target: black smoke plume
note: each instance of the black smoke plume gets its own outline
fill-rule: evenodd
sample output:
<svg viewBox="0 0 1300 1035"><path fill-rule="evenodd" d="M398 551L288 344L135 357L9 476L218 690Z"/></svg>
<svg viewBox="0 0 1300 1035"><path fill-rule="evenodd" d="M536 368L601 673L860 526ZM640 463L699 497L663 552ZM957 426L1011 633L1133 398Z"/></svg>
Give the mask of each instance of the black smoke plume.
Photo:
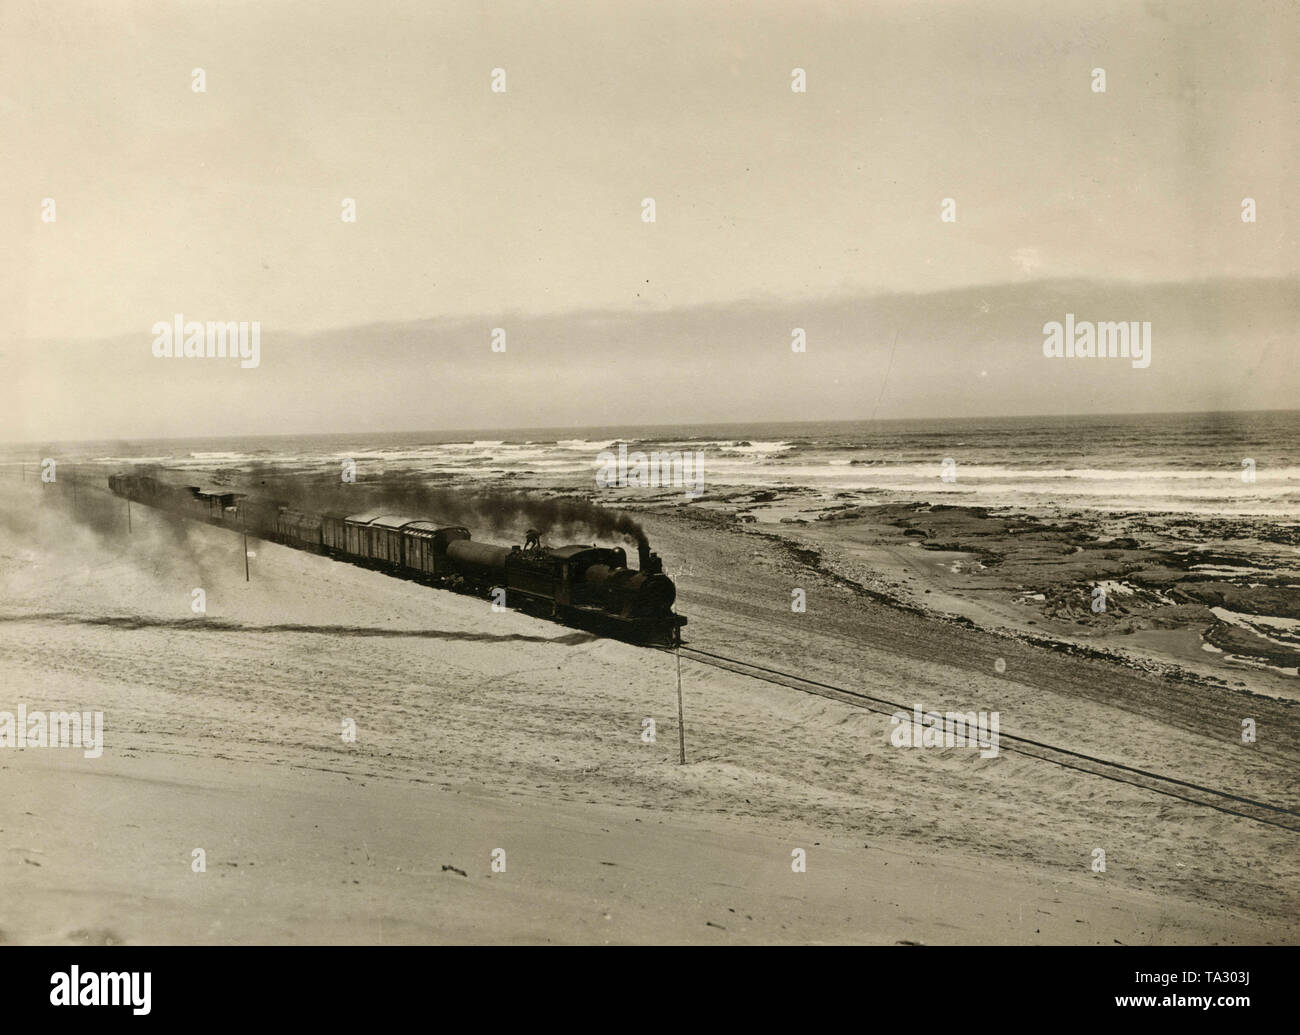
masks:
<svg viewBox="0 0 1300 1035"><path fill-rule="evenodd" d="M366 479L343 484L336 475L325 477L318 475L291 476L272 468L255 469L248 478L251 493L303 511L348 514L374 509L448 525L464 525L473 533L488 530L521 538L524 530L531 527L544 535L585 539L622 538L639 546L648 544L648 537L639 522L625 512L610 510L588 500L575 497L544 497L519 491L458 489L419 483L408 476Z"/></svg>

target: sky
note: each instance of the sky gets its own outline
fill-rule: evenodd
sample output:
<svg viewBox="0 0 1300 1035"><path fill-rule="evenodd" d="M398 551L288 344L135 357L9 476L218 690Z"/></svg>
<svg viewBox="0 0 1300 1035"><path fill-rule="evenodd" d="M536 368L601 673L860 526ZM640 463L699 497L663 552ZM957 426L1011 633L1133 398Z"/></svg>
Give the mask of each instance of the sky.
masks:
<svg viewBox="0 0 1300 1035"><path fill-rule="evenodd" d="M5 0L0 9L0 353L6 371L0 437L32 438L191 433L182 414L206 426L239 409L238 433L346 430L388 420L394 428L491 427L504 407L513 424L584 424L584 400L671 351L673 384L732 378L724 398L663 406L661 421L826 418L817 395L735 391L772 342L828 313L846 339L835 372L854 386L832 412L853 419L883 383L885 414L923 416L952 394L892 396L877 363L880 328L863 326L858 368L841 311L895 312L905 299L988 285L1058 321L1056 284L1076 282L1101 319L1151 319L1131 287L1215 282L1214 298L1246 297L1226 286L1260 278L1280 288L1245 294L1275 306L1233 333L1263 387L1226 402L1255 409L1289 367L1299 255L1294 185L1300 181L1300 11L1292 2L919 2L462 2L63 2ZM491 328L552 319L599 361L554 381L558 351L509 349L495 371L476 356L453 415L411 397L410 386L460 348L486 351ZM260 321L264 364L235 380L151 358L152 326L181 312L189 320ZM723 371L698 328L762 312L776 321ZM367 350L387 347L367 327L465 327L402 350L406 365L366 363ZM1162 382L1152 408L1198 409L1222 387L1190 374ZM300 390L313 345L346 330L357 360L318 372L319 392ZM1017 412L1031 378L962 405L978 415ZM1086 377L1062 384L1066 412L1105 410ZM967 310L944 303L953 365L961 371ZM585 339L593 312L624 327L617 353ZM229 392L298 400L275 410L242 408ZM1030 319L1006 355L1039 347ZM351 378L358 401L327 390L333 377ZM1119 285L1129 312L1107 310L1107 285ZM1241 222L1242 198L1256 199L1257 223ZM821 358L811 349L804 372L815 383ZM792 69L804 69L807 92L792 92ZM343 198L355 199L356 222L341 220ZM943 199L954 199L956 222L940 220ZM505 70L505 93L492 92L493 69ZM1093 68L1105 69L1106 92L1094 92ZM643 221L642 199L655 199L655 222ZM637 420L657 420L653 404L640 403Z"/></svg>

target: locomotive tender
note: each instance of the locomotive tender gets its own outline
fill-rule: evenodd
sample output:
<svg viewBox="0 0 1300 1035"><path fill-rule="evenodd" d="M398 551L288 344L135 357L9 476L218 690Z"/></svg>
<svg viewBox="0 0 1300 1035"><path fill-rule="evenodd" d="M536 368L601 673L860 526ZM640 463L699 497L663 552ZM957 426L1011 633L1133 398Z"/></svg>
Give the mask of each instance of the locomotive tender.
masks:
<svg viewBox="0 0 1300 1035"><path fill-rule="evenodd" d="M638 545L639 570L628 569L625 550L591 545L504 547L474 541L465 526L373 511L350 515L306 512L236 492L178 485L148 475L128 473L109 476L109 489L126 499L216 525L440 587L504 597L505 605L636 640L680 642L680 629L688 620L672 611L676 587L644 539Z"/></svg>

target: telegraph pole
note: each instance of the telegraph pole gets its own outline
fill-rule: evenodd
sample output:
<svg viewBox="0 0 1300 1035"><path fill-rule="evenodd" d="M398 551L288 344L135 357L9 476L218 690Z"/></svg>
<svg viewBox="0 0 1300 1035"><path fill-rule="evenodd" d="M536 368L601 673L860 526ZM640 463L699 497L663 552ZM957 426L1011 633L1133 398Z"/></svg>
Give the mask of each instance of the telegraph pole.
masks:
<svg viewBox="0 0 1300 1035"><path fill-rule="evenodd" d="M677 691L679 742L679 764L686 765L682 692L680 654L680 643L675 650L677 675Z"/></svg>
<svg viewBox="0 0 1300 1035"><path fill-rule="evenodd" d="M247 542L246 519L242 506L240 507L241 525L243 536L243 543L245 566L246 582L250 581L249 564Z"/></svg>
<svg viewBox="0 0 1300 1035"><path fill-rule="evenodd" d="M131 515L131 502L129 496L126 500L126 510L128 522L128 534L131 534L132 530Z"/></svg>

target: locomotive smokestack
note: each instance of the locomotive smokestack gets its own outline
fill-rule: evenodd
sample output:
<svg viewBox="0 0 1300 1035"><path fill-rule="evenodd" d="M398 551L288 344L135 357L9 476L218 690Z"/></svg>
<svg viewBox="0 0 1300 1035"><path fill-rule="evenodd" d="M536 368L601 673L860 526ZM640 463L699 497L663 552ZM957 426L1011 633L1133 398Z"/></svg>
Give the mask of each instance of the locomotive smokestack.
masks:
<svg viewBox="0 0 1300 1035"><path fill-rule="evenodd" d="M662 573L663 569L662 561L659 555L650 551L648 541L643 537L638 541L639 567L641 573L647 575L658 575Z"/></svg>

